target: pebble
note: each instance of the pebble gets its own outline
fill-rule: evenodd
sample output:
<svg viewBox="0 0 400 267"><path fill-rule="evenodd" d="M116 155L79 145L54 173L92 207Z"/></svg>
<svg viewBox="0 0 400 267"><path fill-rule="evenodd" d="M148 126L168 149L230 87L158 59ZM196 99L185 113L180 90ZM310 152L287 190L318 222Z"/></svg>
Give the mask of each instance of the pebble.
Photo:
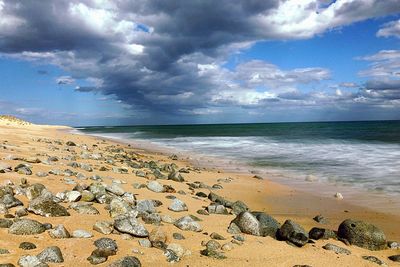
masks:
<svg viewBox="0 0 400 267"><path fill-rule="evenodd" d="M94 236L89 232L84 230L75 230L74 232L73 230L72 237L77 238L90 238Z"/></svg>

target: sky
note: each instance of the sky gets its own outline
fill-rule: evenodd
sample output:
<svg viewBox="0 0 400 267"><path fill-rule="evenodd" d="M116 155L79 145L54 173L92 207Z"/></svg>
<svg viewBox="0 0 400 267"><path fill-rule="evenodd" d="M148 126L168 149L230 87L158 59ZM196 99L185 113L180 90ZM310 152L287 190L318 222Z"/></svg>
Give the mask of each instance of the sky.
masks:
<svg viewBox="0 0 400 267"><path fill-rule="evenodd" d="M157 0L40 0L0 0L0 114L10 114L37 123L70 125L74 126L105 125L212 123L363 120L387 120L400 119L400 0L236 0L177 0L173 1Z"/></svg>

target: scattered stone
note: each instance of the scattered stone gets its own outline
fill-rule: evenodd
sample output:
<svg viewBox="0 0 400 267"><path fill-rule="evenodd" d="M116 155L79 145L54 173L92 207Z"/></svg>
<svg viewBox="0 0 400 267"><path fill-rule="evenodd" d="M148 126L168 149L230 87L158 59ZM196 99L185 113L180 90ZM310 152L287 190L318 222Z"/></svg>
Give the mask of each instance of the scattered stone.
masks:
<svg viewBox="0 0 400 267"><path fill-rule="evenodd" d="M182 230L192 231L197 232L201 232L202 230L202 229L199 223L196 221L190 216L184 216L177 220L174 224L177 227Z"/></svg>
<svg viewBox="0 0 400 267"><path fill-rule="evenodd" d="M10 254L9 250L8 249L0 248L0 255L5 254Z"/></svg>
<svg viewBox="0 0 400 267"><path fill-rule="evenodd" d="M22 255L18 261L18 265L21 267L48 267L48 265L47 264L40 261L37 257L37 256L24 255L23 257Z"/></svg>
<svg viewBox="0 0 400 267"><path fill-rule="evenodd" d="M222 244L221 250L226 251L231 251L234 247L233 248L233 243L229 242L227 244L226 242L223 246Z"/></svg>
<svg viewBox="0 0 400 267"><path fill-rule="evenodd" d="M172 180L178 182L183 182L185 181L183 176L182 176L180 172L174 171L175 172L171 172L168 177L169 180Z"/></svg>
<svg viewBox="0 0 400 267"><path fill-rule="evenodd" d="M0 163L0 173L12 172L10 171L12 171L12 167L8 164L1 162Z"/></svg>
<svg viewBox="0 0 400 267"><path fill-rule="evenodd" d="M380 265L382 265L386 266L386 264L382 261L376 257L374 256L362 256L363 259L377 264Z"/></svg>
<svg viewBox="0 0 400 267"><path fill-rule="evenodd" d="M299 225L293 221L291 220L286 220L285 222L278 231L278 235L279 239L288 241L288 242L292 243L297 246L300 247L304 246L308 241L308 233Z"/></svg>
<svg viewBox="0 0 400 267"><path fill-rule="evenodd" d="M177 212L187 211L188 209L186 204L182 201L176 198L174 199L173 200L171 204L168 208L170 210Z"/></svg>
<svg viewBox="0 0 400 267"><path fill-rule="evenodd" d="M73 231L72 236L72 237L77 238L90 238L94 236L89 232L84 230L78 229L80 230L77 230Z"/></svg>
<svg viewBox="0 0 400 267"><path fill-rule="evenodd" d="M237 201L233 203L231 207L232 209L232 213L236 215L241 214L239 213L247 211L249 210L248 206L243 202L241 201Z"/></svg>
<svg viewBox="0 0 400 267"><path fill-rule="evenodd" d="M166 243L167 238L166 234L161 227L156 227L151 231L149 235L149 239L152 245L153 246L159 248L165 246L165 241Z"/></svg>
<svg viewBox="0 0 400 267"><path fill-rule="evenodd" d="M8 209L9 208L11 208L19 206L23 206L23 204L20 200L16 198L11 194L6 194L2 197L0 198L0 202L5 205L3 206Z"/></svg>
<svg viewBox="0 0 400 267"><path fill-rule="evenodd" d="M164 255L167 257L167 261L173 263L173 262L177 262L181 260L180 259L175 253L175 252L169 249L167 249L164 251Z"/></svg>
<svg viewBox="0 0 400 267"><path fill-rule="evenodd" d="M151 181L147 184L147 188L151 191L158 193L161 193L165 191L164 187L159 182L155 181Z"/></svg>
<svg viewBox="0 0 400 267"><path fill-rule="evenodd" d="M40 215L46 217L53 217L70 216L70 215L66 208L55 202L51 199L47 197L42 196L36 198L31 201L28 207L28 210L38 215Z"/></svg>
<svg viewBox="0 0 400 267"><path fill-rule="evenodd" d="M225 207L226 206L224 206L220 204L212 204L207 207L208 214L217 214L228 215L229 213Z"/></svg>
<svg viewBox="0 0 400 267"><path fill-rule="evenodd" d="M319 223L323 224L327 224L328 222L328 221L325 217L321 215L318 215L314 217L313 220Z"/></svg>
<svg viewBox="0 0 400 267"><path fill-rule="evenodd" d="M218 240L224 240L227 238L225 238L221 235L215 232L214 232L209 236L213 239Z"/></svg>
<svg viewBox="0 0 400 267"><path fill-rule="evenodd" d="M61 225L57 225L54 229L49 230L48 232L51 238L57 239L70 238L71 236L67 229L66 229L64 225L60 224Z"/></svg>
<svg viewBox="0 0 400 267"><path fill-rule="evenodd" d="M114 224L114 228L120 232L125 233L132 234L133 236L140 237L146 237L150 234L149 233L144 226L140 223L138 221L135 217L129 215L127 216L120 216L115 219Z"/></svg>
<svg viewBox="0 0 400 267"><path fill-rule="evenodd" d="M400 262L400 255L391 255L393 256L389 256L388 258L393 261L396 262Z"/></svg>
<svg viewBox="0 0 400 267"><path fill-rule="evenodd" d="M110 204L110 216L113 218L117 217L121 215L124 215L130 212L132 209L128 203L123 200L119 198L113 198Z"/></svg>
<svg viewBox="0 0 400 267"><path fill-rule="evenodd" d="M339 200L340 200L344 199L343 195L341 193L337 192L338 193L335 193L334 197Z"/></svg>
<svg viewBox="0 0 400 267"><path fill-rule="evenodd" d="M13 223L9 229L9 233L19 235L33 235L42 233L47 229L39 222L34 220L28 219L22 219Z"/></svg>
<svg viewBox="0 0 400 267"><path fill-rule="evenodd" d="M386 237L382 230L375 226L369 223L363 221L347 219L340 224L338 231L338 236L343 239L347 240L350 244L365 248L372 250L381 250L386 248L387 244Z"/></svg>
<svg viewBox="0 0 400 267"><path fill-rule="evenodd" d="M310 230L309 234L309 238L314 239L312 240L327 239L331 239L329 238L337 239L337 234L333 231L332 230L315 227L314 227Z"/></svg>
<svg viewBox="0 0 400 267"><path fill-rule="evenodd" d="M216 250L220 248L221 248L221 247L220 243L215 240L209 240L206 244L207 249L210 250Z"/></svg>
<svg viewBox="0 0 400 267"><path fill-rule="evenodd" d="M117 184L115 183L111 184L110 186L106 186L105 190L115 195L120 196L124 195L125 191L124 189Z"/></svg>
<svg viewBox="0 0 400 267"><path fill-rule="evenodd" d="M27 175L32 175L32 170L31 170L29 165L27 164L21 164L17 165L14 169L14 171L20 174Z"/></svg>
<svg viewBox="0 0 400 267"><path fill-rule="evenodd" d="M349 255L352 253L347 249L343 248L330 243L327 244L322 247L323 248L326 250L329 250L335 252L337 254L344 254Z"/></svg>
<svg viewBox="0 0 400 267"><path fill-rule="evenodd" d="M94 230L103 234L108 235L112 233L113 229L113 224L112 222L104 221L97 221L93 226L93 230Z"/></svg>
<svg viewBox="0 0 400 267"><path fill-rule="evenodd" d="M99 249L110 250L115 252L115 255L118 249L117 242L116 244L115 240L108 238L101 238L94 241L94 245Z"/></svg>
<svg viewBox="0 0 400 267"><path fill-rule="evenodd" d="M152 213L156 212L155 206L153 201L151 200L138 200L136 204L136 209L140 212L145 212Z"/></svg>
<svg viewBox="0 0 400 267"><path fill-rule="evenodd" d="M110 267L141 267L141 263L138 258L131 256L127 256L114 262L107 266Z"/></svg>
<svg viewBox="0 0 400 267"><path fill-rule="evenodd" d="M177 240L184 240L185 238L182 234L178 233L173 233L173 238Z"/></svg>
<svg viewBox="0 0 400 267"><path fill-rule="evenodd" d="M48 173L44 172L38 172L37 171L36 176L41 178L46 177L49 175Z"/></svg>
<svg viewBox="0 0 400 267"><path fill-rule="evenodd" d="M8 219L0 218L0 228L9 228L13 223L13 221Z"/></svg>
<svg viewBox="0 0 400 267"><path fill-rule="evenodd" d="M59 247L55 246L50 246L52 247L48 247L38 254L37 257L41 262L45 262L60 263L64 262L63 256L61 251Z"/></svg>
<svg viewBox="0 0 400 267"><path fill-rule="evenodd" d="M395 241L388 241L387 244L390 249L400 249L400 243Z"/></svg>
<svg viewBox="0 0 400 267"><path fill-rule="evenodd" d="M75 143L71 141L67 141L66 144L68 146L76 146L76 144Z"/></svg>
<svg viewBox="0 0 400 267"><path fill-rule="evenodd" d="M202 255L213 258L218 259L224 259L228 258L223 254L224 253L216 250L211 250L205 249L200 251L201 255Z"/></svg>
<svg viewBox="0 0 400 267"><path fill-rule="evenodd" d="M147 239L139 239L138 241L139 245L146 248L150 248L152 246L150 241Z"/></svg>
<svg viewBox="0 0 400 267"><path fill-rule="evenodd" d="M30 250L38 248L36 246L36 245L30 242L22 242L21 244L20 242L19 248L25 250Z"/></svg>
<svg viewBox="0 0 400 267"><path fill-rule="evenodd" d="M66 193L66 198L68 202L75 202L80 200L82 196L82 194L78 191L70 191Z"/></svg>
<svg viewBox="0 0 400 267"><path fill-rule="evenodd" d="M94 215L100 214L100 212L90 203L75 203L70 207L73 208L77 213L81 214Z"/></svg>

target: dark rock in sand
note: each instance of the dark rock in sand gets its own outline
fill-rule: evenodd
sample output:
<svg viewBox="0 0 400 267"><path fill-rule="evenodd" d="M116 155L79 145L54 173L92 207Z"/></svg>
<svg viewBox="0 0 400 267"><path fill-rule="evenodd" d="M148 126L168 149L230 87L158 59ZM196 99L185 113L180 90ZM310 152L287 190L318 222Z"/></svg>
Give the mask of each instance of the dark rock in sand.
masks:
<svg viewBox="0 0 400 267"><path fill-rule="evenodd" d="M76 144L75 143L71 141L67 141L66 144L68 146L76 146Z"/></svg>
<svg viewBox="0 0 400 267"><path fill-rule="evenodd" d="M398 255L393 255L388 257L389 259L395 262L400 262L400 254Z"/></svg>
<svg viewBox="0 0 400 267"><path fill-rule="evenodd" d="M208 199L212 201L213 202L223 205L226 207L231 207L232 203L232 202L226 200L222 197L212 192L208 195Z"/></svg>
<svg viewBox="0 0 400 267"><path fill-rule="evenodd" d="M141 267L141 264L138 258L131 256L127 256L114 262L107 266L110 267Z"/></svg>
<svg viewBox="0 0 400 267"><path fill-rule="evenodd" d="M25 164L21 164L17 165L14 169L14 171L20 174L27 175L32 175L32 170L31 170L29 165Z"/></svg>
<svg viewBox="0 0 400 267"><path fill-rule="evenodd" d="M344 254L349 255L352 253L347 249L343 248L333 244L327 243L329 244L324 245L322 248L326 249L324 250L329 250L335 252L337 254Z"/></svg>
<svg viewBox="0 0 400 267"><path fill-rule="evenodd" d="M382 261L376 257L374 256L362 256L363 259L377 264L380 265L385 265L386 267L386 264Z"/></svg>
<svg viewBox="0 0 400 267"><path fill-rule="evenodd" d="M205 250L201 250L200 253L201 255L217 259L224 259L228 258L223 254L225 253L216 250L212 250L206 249Z"/></svg>
<svg viewBox="0 0 400 267"><path fill-rule="evenodd" d="M5 254L10 254L9 250L8 249L0 248L0 255Z"/></svg>
<svg viewBox="0 0 400 267"><path fill-rule="evenodd" d="M117 252L118 248L117 244L115 241L115 240L108 238L101 238L94 241L94 245L98 248L101 249L105 249L115 251L115 253Z"/></svg>
<svg viewBox="0 0 400 267"><path fill-rule="evenodd" d="M248 211L249 209L247 205L243 202L239 200L239 201L234 202L231 207L232 209L232 213L236 215L240 214L241 212Z"/></svg>
<svg viewBox="0 0 400 267"><path fill-rule="evenodd" d="M184 240L185 238L182 234L178 233L173 233L173 238L177 240Z"/></svg>
<svg viewBox="0 0 400 267"><path fill-rule="evenodd" d="M314 227L310 230L309 234L309 238L314 240L325 239L331 239L329 238L337 239L337 234L332 230L315 227Z"/></svg>
<svg viewBox="0 0 400 267"><path fill-rule="evenodd" d="M59 247L55 246L50 246L52 247L48 247L42 251L42 252L37 255L37 258L42 262L60 263L64 262L63 256L61 251Z"/></svg>
<svg viewBox="0 0 400 267"><path fill-rule="evenodd" d="M36 245L30 242L23 242L19 245L19 249L20 248L24 250L30 250L38 248L36 246Z"/></svg>
<svg viewBox="0 0 400 267"><path fill-rule="evenodd" d="M11 194L4 194L0 199L0 203L3 203L6 208L10 208L18 206L23 206L23 204L20 200L16 198Z"/></svg>
<svg viewBox="0 0 400 267"><path fill-rule="evenodd" d="M178 172L174 171L176 172L171 172L168 177L169 180L172 180L178 182L183 182L185 181L183 176Z"/></svg>
<svg viewBox="0 0 400 267"><path fill-rule="evenodd" d="M50 198L46 198L38 197L31 201L29 205L28 210L38 215L40 215L46 217L55 217L70 216L70 215L66 208L55 202L51 199Z"/></svg>
<svg viewBox="0 0 400 267"><path fill-rule="evenodd" d="M328 221L325 217L321 215L318 215L314 217L313 220L319 223L324 224L328 223Z"/></svg>
<svg viewBox="0 0 400 267"><path fill-rule="evenodd" d="M263 212L251 212L253 216L255 216L258 221L259 221L260 233L261 236L269 236L275 238L276 238L276 234L278 230L281 226L279 222L271 216Z"/></svg>
<svg viewBox="0 0 400 267"><path fill-rule="evenodd" d="M308 233L299 225L293 221L291 220L286 220L285 222L278 231L277 234L278 238L281 240L287 241L299 247L301 247L305 245L308 241Z"/></svg>
<svg viewBox="0 0 400 267"><path fill-rule="evenodd" d="M0 228L9 228L13 223L13 221L12 220L0 218Z"/></svg>
<svg viewBox="0 0 400 267"><path fill-rule="evenodd" d="M361 247L372 250L381 250L387 248L387 244L386 237L382 230L375 226L369 223L362 221L347 219L340 224L338 231L338 237L347 240L351 245L355 245Z"/></svg>
<svg viewBox="0 0 400 267"><path fill-rule="evenodd" d="M9 229L9 233L19 235L33 235L42 233L47 229L39 222L34 220L28 219L22 219L13 223Z"/></svg>
<svg viewBox="0 0 400 267"><path fill-rule="evenodd" d="M218 240L226 240L226 238L225 238L221 235L215 232L211 233L210 237L213 239Z"/></svg>

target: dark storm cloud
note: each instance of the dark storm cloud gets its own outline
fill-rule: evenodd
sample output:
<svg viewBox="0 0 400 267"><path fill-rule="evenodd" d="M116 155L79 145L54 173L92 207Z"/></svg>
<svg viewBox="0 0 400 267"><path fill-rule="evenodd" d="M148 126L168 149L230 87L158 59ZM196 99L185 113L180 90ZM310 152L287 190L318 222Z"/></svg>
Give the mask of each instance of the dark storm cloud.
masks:
<svg viewBox="0 0 400 267"><path fill-rule="evenodd" d="M285 102L278 100L307 101L316 96L294 93L293 89L299 84L315 83L329 78L329 70L317 67L283 71L276 66L258 62L250 62L238 66L232 71L222 67L228 55L241 50L260 40L285 40L310 38L329 29L372 17L388 15L400 11L398 0L376 1L314 1L246 0L238 1L222 0L218 1L204 0L187 1L141 0L133 1L79 0L0 0L0 53L12 57L57 65L66 71L72 77L59 77L58 84L77 84L76 92L99 92L105 95L110 95L134 107L145 108L153 112L163 112L177 114L182 110L198 110L197 114L215 112L208 107L231 105L259 107L274 102ZM86 79L90 84L81 87L77 81ZM282 91L279 98L269 90ZM260 93L256 87L262 87L265 91ZM275 76L268 76L271 71Z"/></svg>

